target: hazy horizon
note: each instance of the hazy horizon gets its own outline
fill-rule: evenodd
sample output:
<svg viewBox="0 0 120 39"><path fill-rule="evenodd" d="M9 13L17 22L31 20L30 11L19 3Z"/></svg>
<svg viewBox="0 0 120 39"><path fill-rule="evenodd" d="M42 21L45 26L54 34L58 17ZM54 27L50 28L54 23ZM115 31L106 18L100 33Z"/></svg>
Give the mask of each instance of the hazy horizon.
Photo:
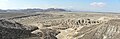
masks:
<svg viewBox="0 0 120 39"><path fill-rule="evenodd" d="M119 9L120 5L120 0L108 0L110 1L106 0L56 0L58 1L54 0L0 0L0 9L21 9L34 8L39 8L43 9L52 8L58 8L67 9L74 10L78 11L76 10L86 11L90 11L103 12L120 12L120 7Z"/></svg>

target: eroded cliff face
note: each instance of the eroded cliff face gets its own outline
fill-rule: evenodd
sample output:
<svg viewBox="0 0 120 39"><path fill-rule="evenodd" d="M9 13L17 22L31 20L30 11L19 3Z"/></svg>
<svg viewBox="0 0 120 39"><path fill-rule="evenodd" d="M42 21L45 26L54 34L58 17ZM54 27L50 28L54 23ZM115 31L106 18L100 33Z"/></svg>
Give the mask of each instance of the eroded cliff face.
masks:
<svg viewBox="0 0 120 39"><path fill-rule="evenodd" d="M23 17L11 18L8 20L12 21L16 21L14 22L7 23L8 21L7 22L2 20L0 23L2 24L2 27L9 28L10 28L10 30L12 25L12 29L15 29L25 30L29 31L30 35L24 39L120 39L119 37L120 33L119 33L120 31L119 26L120 26L119 22L120 24L120 20L116 15L96 14L38 14L36 15L31 15ZM10 27L7 27L8 25L7 25L1 22L6 22L4 23L11 24L9 26ZM29 27L31 26L36 27L38 28L34 28L36 29ZM22 35L25 37L26 35L26 33ZM16 26L19 27L21 28L16 28ZM9 23L14 23L12 24ZM25 26L26 25L28 26Z"/></svg>

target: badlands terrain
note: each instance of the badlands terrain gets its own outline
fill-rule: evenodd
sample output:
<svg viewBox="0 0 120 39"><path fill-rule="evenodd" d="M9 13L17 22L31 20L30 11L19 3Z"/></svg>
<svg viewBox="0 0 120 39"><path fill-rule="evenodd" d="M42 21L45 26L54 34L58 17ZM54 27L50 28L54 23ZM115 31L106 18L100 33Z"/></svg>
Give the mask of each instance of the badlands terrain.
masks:
<svg viewBox="0 0 120 39"><path fill-rule="evenodd" d="M120 14L110 13L105 13L89 12L38 12L34 13L8 13L10 14L6 13L1 13L0 16L1 20L0 18L0 39L120 39Z"/></svg>

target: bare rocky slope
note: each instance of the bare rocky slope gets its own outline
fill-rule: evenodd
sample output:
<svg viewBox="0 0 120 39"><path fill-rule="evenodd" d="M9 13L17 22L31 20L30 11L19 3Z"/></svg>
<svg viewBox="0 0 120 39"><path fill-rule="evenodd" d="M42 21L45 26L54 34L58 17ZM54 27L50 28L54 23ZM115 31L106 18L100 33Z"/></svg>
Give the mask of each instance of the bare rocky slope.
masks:
<svg viewBox="0 0 120 39"><path fill-rule="evenodd" d="M29 33L37 29L39 28L34 26L29 26L23 25L17 22L7 20L3 19L5 20L0 20L0 36L1 34L0 39L14 39L23 38L35 36L36 35Z"/></svg>
<svg viewBox="0 0 120 39"><path fill-rule="evenodd" d="M0 24L1 29L0 27L1 31L0 32L0 34L2 34L2 35L1 38L8 37L6 34L4 34L1 33L2 31L4 32L8 31L6 32L9 32L8 35L10 34L10 36L13 36L10 38L14 37L12 38L16 37L16 39L22 38L27 39L120 39L119 34L120 36L120 31L119 26L120 26L119 22L120 24L119 14L111 14L95 13L79 13L75 12L77 13L73 12L75 13L71 12L50 12L46 13L41 13L30 15L16 17L8 18L9 21L8 21L4 19L0 20L1 26ZM26 33L17 33L19 32L23 32L23 31ZM14 35L13 35L10 33L15 33ZM12 32L11 32L8 30L12 30ZM16 36L17 34L17 38ZM13 21L15 22L12 22ZM5 23L7 24L4 24ZM3 27L3 30L2 29ZM14 32L15 31L17 32ZM5 35L7 36L4 36Z"/></svg>

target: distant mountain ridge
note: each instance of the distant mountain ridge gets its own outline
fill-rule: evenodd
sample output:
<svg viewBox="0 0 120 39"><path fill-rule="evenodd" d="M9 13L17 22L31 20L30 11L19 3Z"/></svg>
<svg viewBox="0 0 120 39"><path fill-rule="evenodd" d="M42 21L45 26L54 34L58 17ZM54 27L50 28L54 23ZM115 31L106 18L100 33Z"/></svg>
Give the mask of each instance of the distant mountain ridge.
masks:
<svg viewBox="0 0 120 39"><path fill-rule="evenodd" d="M51 8L45 9L35 8L31 9L33 8L30 8L26 9L20 9L16 10L14 9L2 10L0 8L0 12L17 12L21 13L19 12L24 13L28 13L41 12L70 12L70 10L63 9L59 8Z"/></svg>

